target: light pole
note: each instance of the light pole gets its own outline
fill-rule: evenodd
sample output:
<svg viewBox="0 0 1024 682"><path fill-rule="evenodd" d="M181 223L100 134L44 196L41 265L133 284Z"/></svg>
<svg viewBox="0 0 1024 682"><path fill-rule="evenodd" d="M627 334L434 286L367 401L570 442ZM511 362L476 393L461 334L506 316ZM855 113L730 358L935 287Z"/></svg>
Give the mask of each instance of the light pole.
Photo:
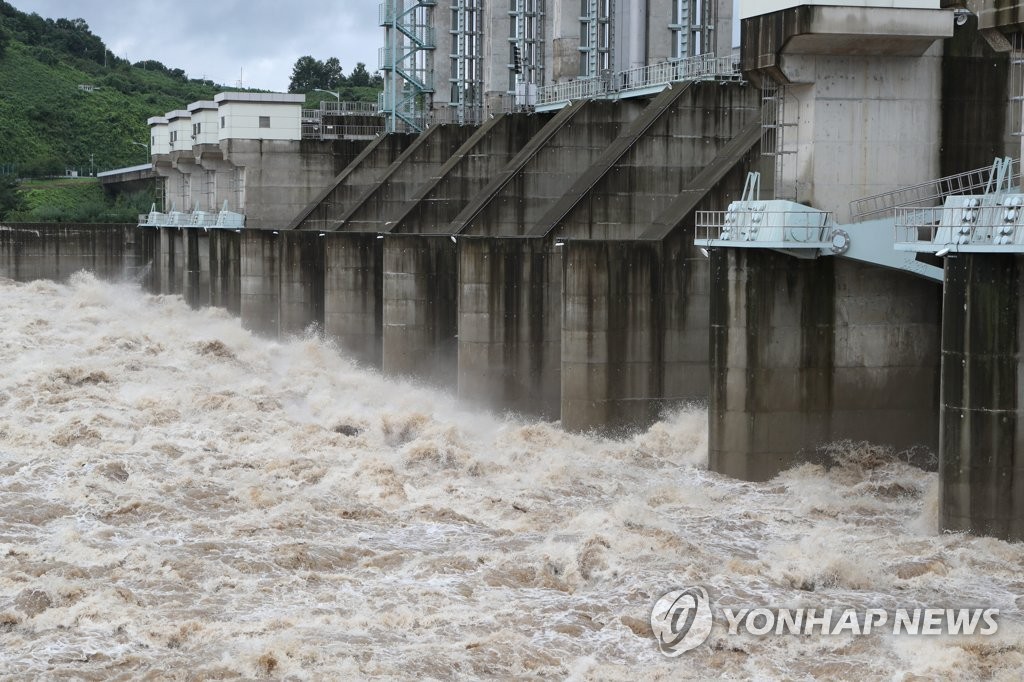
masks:
<svg viewBox="0 0 1024 682"><path fill-rule="evenodd" d="M135 145L140 146L146 149L147 153L147 160L149 160L150 149L149 145L147 145L141 142L133 141L128 141L132 144Z"/></svg>
<svg viewBox="0 0 1024 682"><path fill-rule="evenodd" d="M322 92L330 94L336 97L337 100L340 104L340 92L331 91L318 88L314 88L314 91Z"/></svg>

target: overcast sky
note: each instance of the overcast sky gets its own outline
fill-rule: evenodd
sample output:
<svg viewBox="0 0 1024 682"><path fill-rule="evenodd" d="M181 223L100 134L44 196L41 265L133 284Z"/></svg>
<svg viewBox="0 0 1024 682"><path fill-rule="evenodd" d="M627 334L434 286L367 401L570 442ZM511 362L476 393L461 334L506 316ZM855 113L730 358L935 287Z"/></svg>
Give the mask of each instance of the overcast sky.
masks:
<svg viewBox="0 0 1024 682"><path fill-rule="evenodd" d="M192 78L205 78L226 86L236 87L241 76L245 87L286 92L296 58L309 54L320 60L338 56L346 76L360 60L372 74L377 68L377 50L383 43L383 30L378 24L378 0L153 0L7 0L19 10L49 18L83 18L94 33L100 37L114 54L134 62L153 58L171 68L181 68Z"/></svg>

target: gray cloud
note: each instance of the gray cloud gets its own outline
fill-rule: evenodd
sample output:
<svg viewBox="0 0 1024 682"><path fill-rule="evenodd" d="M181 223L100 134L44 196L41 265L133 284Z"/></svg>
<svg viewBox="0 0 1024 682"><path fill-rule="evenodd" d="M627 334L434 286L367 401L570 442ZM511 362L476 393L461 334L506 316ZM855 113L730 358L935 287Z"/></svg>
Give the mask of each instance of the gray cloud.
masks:
<svg viewBox="0 0 1024 682"><path fill-rule="evenodd" d="M245 87L286 91L293 64L298 57L309 54L320 60L333 56L339 57L346 75L361 60L372 73L377 67L377 49L383 42L383 31L378 25L378 0L301 0L292 3L273 0L96 0L80 1L58 0L8 0L20 10L50 18L82 18L113 52L134 62L153 58L172 68L183 68L192 78L206 78L227 86L235 86L241 75Z"/></svg>

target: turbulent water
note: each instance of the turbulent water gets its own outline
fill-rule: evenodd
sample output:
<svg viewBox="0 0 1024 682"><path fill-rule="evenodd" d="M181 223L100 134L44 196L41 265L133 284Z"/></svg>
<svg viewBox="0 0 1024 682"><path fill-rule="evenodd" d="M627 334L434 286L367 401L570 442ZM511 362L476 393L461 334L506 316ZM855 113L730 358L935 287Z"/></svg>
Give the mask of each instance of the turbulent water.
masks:
<svg viewBox="0 0 1024 682"><path fill-rule="evenodd" d="M8 678L111 679L565 677L581 679L675 679L681 677L1019 679L1024 669L1024 545L936 532L937 478L870 446L844 447L834 468L802 465L763 485L734 481L706 471L706 411L683 411L629 439L615 441L564 433L556 425L473 411L443 394L390 379L357 366L316 336L278 343L252 336L222 310L191 311L178 297L149 297L130 284L107 284L80 273L69 284L0 282L0 673ZM717 606L999 607L996 636L733 636L718 620L707 644L672 660L660 654L646 624L653 602L669 588L704 585Z"/></svg>

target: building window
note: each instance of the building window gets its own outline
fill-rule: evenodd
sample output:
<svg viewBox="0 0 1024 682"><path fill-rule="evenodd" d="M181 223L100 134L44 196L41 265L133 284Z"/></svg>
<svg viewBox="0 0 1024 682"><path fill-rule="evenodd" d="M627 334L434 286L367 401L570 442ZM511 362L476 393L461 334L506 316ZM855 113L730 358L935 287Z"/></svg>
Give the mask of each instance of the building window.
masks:
<svg viewBox="0 0 1024 682"><path fill-rule="evenodd" d="M270 116L259 116L259 128L270 128Z"/></svg>
<svg viewBox="0 0 1024 682"><path fill-rule="evenodd" d="M172 144L177 141L177 131L171 131L170 136L170 141Z"/></svg>
<svg viewBox="0 0 1024 682"><path fill-rule="evenodd" d="M226 117L222 116L220 118L220 127L223 129L225 126L225 118Z"/></svg>

